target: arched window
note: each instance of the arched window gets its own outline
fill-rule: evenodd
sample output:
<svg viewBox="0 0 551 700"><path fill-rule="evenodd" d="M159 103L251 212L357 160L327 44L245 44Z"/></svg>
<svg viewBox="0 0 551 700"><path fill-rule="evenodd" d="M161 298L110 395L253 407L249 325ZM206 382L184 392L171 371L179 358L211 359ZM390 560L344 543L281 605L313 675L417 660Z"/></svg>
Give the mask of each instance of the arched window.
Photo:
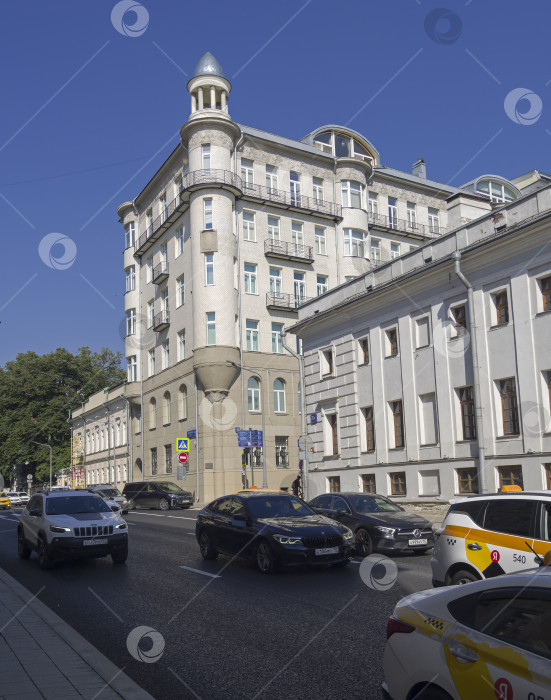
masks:
<svg viewBox="0 0 551 700"><path fill-rule="evenodd" d="M155 429L156 427L156 402L155 398L151 398L150 402L149 421L149 425L150 429Z"/></svg>
<svg viewBox="0 0 551 700"><path fill-rule="evenodd" d="M273 387L274 403L274 412L285 412L285 382L279 378L274 381Z"/></svg>
<svg viewBox="0 0 551 700"><path fill-rule="evenodd" d="M164 393L163 402L163 424L165 425L170 424L171 420L171 396L168 391Z"/></svg>
<svg viewBox="0 0 551 700"><path fill-rule="evenodd" d="M186 420L188 416L188 409L187 400L188 402L187 386L184 384L182 384L179 389L179 420Z"/></svg>
<svg viewBox="0 0 551 700"><path fill-rule="evenodd" d="M258 380L254 377L250 377L247 384L248 390L248 411L260 411L260 384Z"/></svg>

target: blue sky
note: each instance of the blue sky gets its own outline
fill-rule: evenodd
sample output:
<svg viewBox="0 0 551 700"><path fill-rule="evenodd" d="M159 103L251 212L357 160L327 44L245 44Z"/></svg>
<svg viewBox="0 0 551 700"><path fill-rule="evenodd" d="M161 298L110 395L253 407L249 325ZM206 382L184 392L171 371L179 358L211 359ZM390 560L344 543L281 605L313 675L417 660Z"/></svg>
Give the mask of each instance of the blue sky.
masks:
<svg viewBox="0 0 551 700"><path fill-rule="evenodd" d="M383 164L408 171L419 155L426 160L429 177L458 186L485 172L512 178L533 168L551 172L551 69L549 33L551 9L547 0L464 0L457 2L422 0L348 0L339 4L328 0L268 3L250 1L190 3L173 0L144 0L140 36L126 36L110 21L115 0L27 1L2 5L3 40L0 46L0 222L3 246L0 285L0 365L31 349L42 354L58 347L124 350L121 327L124 311L123 232L116 215L117 204L133 198L176 144L178 128L188 119L190 107L186 84L198 59L207 50L213 51L231 81L230 114L235 121L297 139L326 123L345 124L363 133L379 150ZM76 256L64 269L52 269L40 258L39 243L52 232L74 240ZM522 124L531 104L509 100L511 118L504 109L505 98L518 87L532 92L532 124ZM122 19L130 26L137 16L128 12Z"/></svg>

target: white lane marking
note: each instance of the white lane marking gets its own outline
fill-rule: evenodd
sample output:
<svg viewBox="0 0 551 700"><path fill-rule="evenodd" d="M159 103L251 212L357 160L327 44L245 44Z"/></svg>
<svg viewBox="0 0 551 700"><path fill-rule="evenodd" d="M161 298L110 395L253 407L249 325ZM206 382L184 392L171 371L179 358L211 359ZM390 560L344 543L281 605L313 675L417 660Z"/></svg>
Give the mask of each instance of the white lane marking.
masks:
<svg viewBox="0 0 551 700"><path fill-rule="evenodd" d="M18 521L20 516L13 514L13 517L12 517L5 515L0 515L0 518L6 520L14 522L16 522Z"/></svg>
<svg viewBox="0 0 551 700"><path fill-rule="evenodd" d="M190 535L195 537L195 532L187 532L186 534Z"/></svg>
<svg viewBox="0 0 551 700"><path fill-rule="evenodd" d="M184 519L188 520L195 521L198 519L196 518L191 518L183 516L176 516L168 515L164 517L179 519Z"/></svg>
<svg viewBox="0 0 551 700"><path fill-rule="evenodd" d="M204 571L185 566L180 566L177 568L181 568L189 571L208 576L212 578L221 578L221 576Z"/></svg>
<svg viewBox="0 0 551 700"><path fill-rule="evenodd" d="M132 511L132 514L135 515L142 515L154 517L167 517L167 516L160 514L147 513L143 513Z"/></svg>

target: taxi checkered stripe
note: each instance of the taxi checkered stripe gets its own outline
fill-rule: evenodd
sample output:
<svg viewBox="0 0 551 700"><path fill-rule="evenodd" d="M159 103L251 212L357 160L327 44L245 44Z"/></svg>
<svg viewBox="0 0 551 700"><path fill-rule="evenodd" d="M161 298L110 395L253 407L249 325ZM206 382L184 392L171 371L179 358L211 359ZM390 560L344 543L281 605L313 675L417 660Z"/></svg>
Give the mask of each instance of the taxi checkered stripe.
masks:
<svg viewBox="0 0 551 700"><path fill-rule="evenodd" d="M455 545L457 541L455 538L452 538L448 537L447 540L447 544L450 545Z"/></svg>
<svg viewBox="0 0 551 700"><path fill-rule="evenodd" d="M446 624L444 620L436 618L424 617L424 621L431 626L436 629L440 631L444 631Z"/></svg>

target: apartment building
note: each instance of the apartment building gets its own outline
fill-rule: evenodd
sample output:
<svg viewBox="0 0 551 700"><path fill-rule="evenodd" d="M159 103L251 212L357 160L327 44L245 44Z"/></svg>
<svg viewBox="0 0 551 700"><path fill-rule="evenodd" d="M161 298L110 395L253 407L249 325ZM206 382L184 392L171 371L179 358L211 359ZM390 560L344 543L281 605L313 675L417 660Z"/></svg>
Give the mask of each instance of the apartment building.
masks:
<svg viewBox="0 0 551 700"><path fill-rule="evenodd" d="M306 410L313 447L309 462L309 495L338 490L377 492L405 501L447 500L451 497L513 486L528 489L551 489L551 187L545 178L527 194L505 204L498 202L493 212L438 238L304 305L299 310L299 323L290 329L302 339L305 365Z"/></svg>

